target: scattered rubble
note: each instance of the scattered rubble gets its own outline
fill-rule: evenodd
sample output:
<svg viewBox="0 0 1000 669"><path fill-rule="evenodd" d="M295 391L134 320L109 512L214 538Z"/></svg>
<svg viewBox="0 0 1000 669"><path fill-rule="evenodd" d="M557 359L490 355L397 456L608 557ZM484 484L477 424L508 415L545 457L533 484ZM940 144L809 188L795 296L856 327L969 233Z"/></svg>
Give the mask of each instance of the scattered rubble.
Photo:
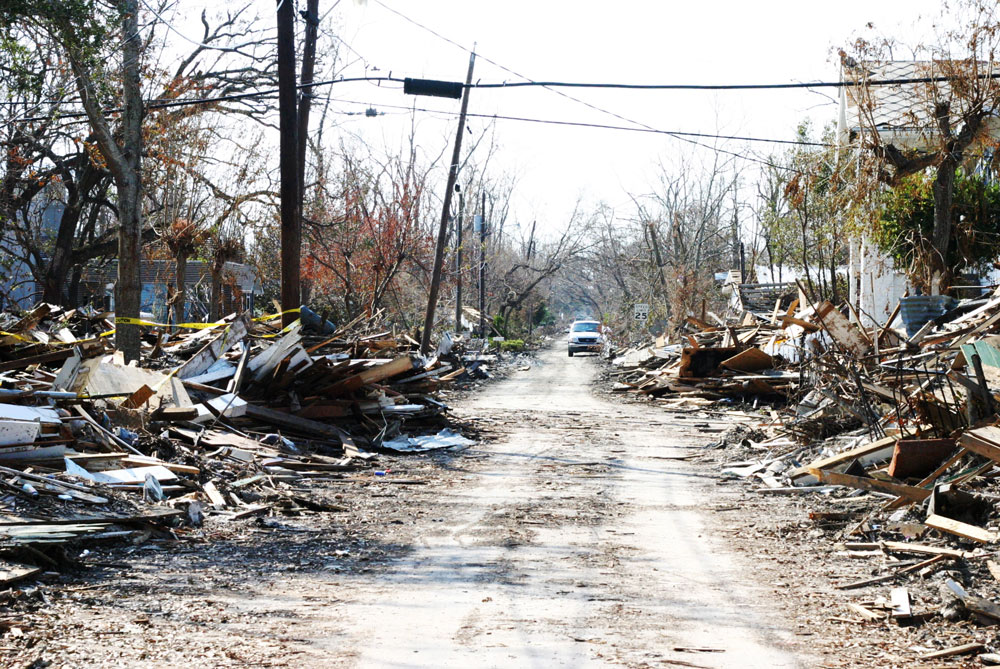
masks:
<svg viewBox="0 0 1000 669"><path fill-rule="evenodd" d="M0 313L0 601L11 594L10 585L74 563L69 545L110 540L139 543L160 537L181 541L207 522L228 522L256 516L345 509L310 493L323 484L341 487L372 480L409 485L423 483L378 467L379 454L465 448L474 442L455 430L439 391L450 384L470 384L487 377L496 356L469 350L465 339L448 337L429 358L418 354L419 344L406 334L385 329L377 318L360 318L339 328L302 307L303 318L282 329L279 314L257 318L234 314L218 322L177 327L144 322L142 364L127 364L113 346L114 314L42 304L20 317Z"/></svg>
<svg viewBox="0 0 1000 669"><path fill-rule="evenodd" d="M614 391L642 397L673 410L713 411L740 418L742 423L716 441L727 453L721 477L744 481L762 496L799 497L803 525L810 538L831 541L842 574L833 578L830 622L865 626L918 627L933 622L933 632L908 648L910 659L927 660L982 654L985 663L1000 647L990 629L1000 623L1000 570L998 566L1000 463L1000 292L958 302L938 300L933 311L904 297L889 323L902 311L904 327L859 327L857 316L828 302L811 303L800 285L798 299L786 295L767 310L745 307L735 318L689 319L679 337L617 351L610 367Z"/></svg>

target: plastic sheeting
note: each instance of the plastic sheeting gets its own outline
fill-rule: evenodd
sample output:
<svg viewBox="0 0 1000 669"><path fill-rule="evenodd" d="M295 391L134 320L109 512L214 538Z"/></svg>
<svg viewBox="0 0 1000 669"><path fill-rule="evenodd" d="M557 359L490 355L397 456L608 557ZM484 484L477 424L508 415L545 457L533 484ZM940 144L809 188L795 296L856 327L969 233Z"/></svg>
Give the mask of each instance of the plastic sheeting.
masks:
<svg viewBox="0 0 1000 669"><path fill-rule="evenodd" d="M445 428L435 435L413 437L402 435L391 440L382 441L382 447L389 450L405 453L410 452L419 452L475 445L475 441L464 437L458 432Z"/></svg>

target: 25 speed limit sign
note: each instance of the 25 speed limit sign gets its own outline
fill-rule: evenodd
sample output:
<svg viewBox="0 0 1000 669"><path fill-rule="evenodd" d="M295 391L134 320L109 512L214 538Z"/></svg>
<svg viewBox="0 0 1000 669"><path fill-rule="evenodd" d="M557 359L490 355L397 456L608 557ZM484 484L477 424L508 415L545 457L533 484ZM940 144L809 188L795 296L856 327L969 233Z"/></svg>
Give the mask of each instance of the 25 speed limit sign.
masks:
<svg viewBox="0 0 1000 669"><path fill-rule="evenodd" d="M644 322L648 320L649 310L649 304L634 304L634 320L637 321Z"/></svg>

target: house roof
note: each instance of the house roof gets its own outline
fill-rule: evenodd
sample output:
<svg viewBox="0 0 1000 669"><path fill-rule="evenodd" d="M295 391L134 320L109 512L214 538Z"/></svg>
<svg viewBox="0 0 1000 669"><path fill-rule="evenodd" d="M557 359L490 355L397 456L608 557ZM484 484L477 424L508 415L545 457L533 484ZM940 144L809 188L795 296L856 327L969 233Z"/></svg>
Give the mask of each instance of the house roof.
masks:
<svg viewBox="0 0 1000 669"><path fill-rule="evenodd" d="M961 117L960 96L952 96L952 84L947 81L920 82L868 85L864 93L858 87L846 86L841 89L841 110L840 129L843 141L848 140L847 133L858 133L862 127L875 127L884 141L902 148L918 148L933 141L938 133L931 100L953 98L952 124L957 127ZM923 79L947 76L949 72L942 61L889 61L881 63L863 63L843 67L843 79L848 82L882 81L908 79ZM992 122L991 135L1000 135L1000 123ZM993 70L994 75L1000 75L1000 66L994 65ZM988 69L985 63L981 67Z"/></svg>

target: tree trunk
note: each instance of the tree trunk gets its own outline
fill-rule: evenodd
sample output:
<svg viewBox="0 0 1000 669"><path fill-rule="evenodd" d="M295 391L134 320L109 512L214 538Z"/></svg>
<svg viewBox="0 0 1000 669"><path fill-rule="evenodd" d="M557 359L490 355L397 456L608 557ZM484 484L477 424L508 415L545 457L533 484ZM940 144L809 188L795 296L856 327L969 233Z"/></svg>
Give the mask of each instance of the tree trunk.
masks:
<svg viewBox="0 0 1000 669"><path fill-rule="evenodd" d="M222 292L222 271L211 271L211 284L210 313L209 318L211 323L221 318Z"/></svg>
<svg viewBox="0 0 1000 669"><path fill-rule="evenodd" d="M176 269L174 302L173 307L175 325L186 321L185 317L186 295L185 291L186 283L186 268L188 257L187 252L179 252L175 260Z"/></svg>
<svg viewBox="0 0 1000 669"><path fill-rule="evenodd" d="M957 159L949 155L942 161L937 170L933 186L934 207L934 226L931 240L933 249L930 260L931 280L931 292L936 295L951 282L951 274L952 268L948 266L948 254L951 240L953 192L957 166Z"/></svg>
<svg viewBox="0 0 1000 669"><path fill-rule="evenodd" d="M79 306L80 297L79 296L79 287L82 277L82 267L75 265L70 274L69 283L67 291L68 296L67 307L75 309Z"/></svg>
<svg viewBox="0 0 1000 669"><path fill-rule="evenodd" d="M43 301L54 304L67 304L64 289L68 273L71 266L73 245L77 226L81 212L81 203L77 201L67 206L62 215L54 244L53 255L45 274L43 290Z"/></svg>

